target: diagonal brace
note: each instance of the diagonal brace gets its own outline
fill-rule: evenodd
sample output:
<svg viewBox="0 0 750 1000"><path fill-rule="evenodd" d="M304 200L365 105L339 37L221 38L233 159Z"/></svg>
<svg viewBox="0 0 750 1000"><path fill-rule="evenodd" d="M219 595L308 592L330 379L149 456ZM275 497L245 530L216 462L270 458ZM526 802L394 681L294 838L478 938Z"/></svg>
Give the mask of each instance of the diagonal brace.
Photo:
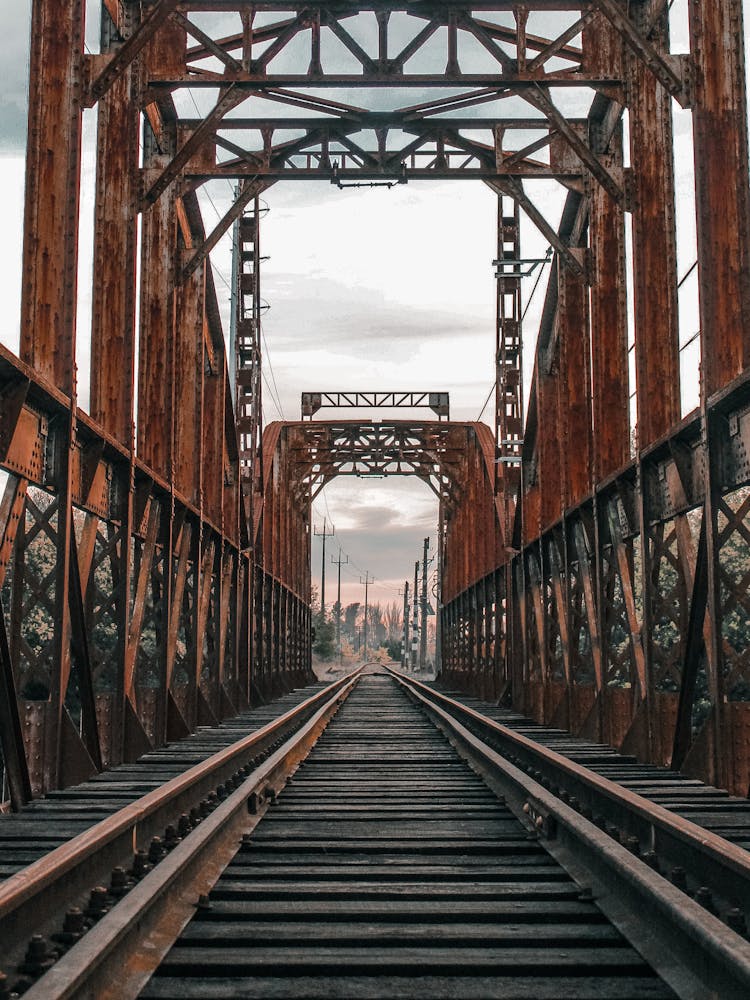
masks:
<svg viewBox="0 0 750 1000"><path fill-rule="evenodd" d="M142 210L152 205L177 177L183 168L206 140L218 127L223 117L231 110L246 99L248 95L230 85L220 96L217 104L191 135L158 177L144 196Z"/></svg>
<svg viewBox="0 0 750 1000"><path fill-rule="evenodd" d="M584 268L577 257L532 202L524 190L522 183L514 178L509 177L501 179L485 179L485 183L497 193L505 195L517 201L528 217L560 255L573 274L580 276L584 276Z"/></svg>
<svg viewBox="0 0 750 1000"><path fill-rule="evenodd" d="M618 205L622 205L625 197L623 190L578 133L554 104L547 89L538 86L534 89L518 92L531 105L542 111L601 186L615 201Z"/></svg>
<svg viewBox="0 0 750 1000"><path fill-rule="evenodd" d="M678 101L683 108L690 106L686 87L679 73L674 69L671 60L667 60L647 38L638 29L616 0L596 0L596 6L618 32L637 57L645 64L668 93ZM651 21L650 30L655 22Z"/></svg>
<svg viewBox="0 0 750 1000"><path fill-rule="evenodd" d="M91 107L104 95L142 50L178 5L179 0L159 0L138 28L107 63L102 70L88 86L86 94L86 105Z"/></svg>

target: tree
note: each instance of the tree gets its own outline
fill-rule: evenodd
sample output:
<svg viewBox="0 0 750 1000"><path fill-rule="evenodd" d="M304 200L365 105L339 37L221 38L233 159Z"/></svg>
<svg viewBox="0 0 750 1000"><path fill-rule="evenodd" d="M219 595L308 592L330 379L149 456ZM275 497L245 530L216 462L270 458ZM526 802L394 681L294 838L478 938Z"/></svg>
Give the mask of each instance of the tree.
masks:
<svg viewBox="0 0 750 1000"><path fill-rule="evenodd" d="M316 634L315 642L312 648L314 653L322 660L330 660L336 654L335 637L335 627L333 623L326 620L322 620L322 616L319 614L315 624Z"/></svg>
<svg viewBox="0 0 750 1000"><path fill-rule="evenodd" d="M384 615L384 622L387 633L387 638L390 643L401 640L403 628L403 615L401 607L394 601L385 608Z"/></svg>
<svg viewBox="0 0 750 1000"><path fill-rule="evenodd" d="M344 613L344 629L347 635L354 639L356 633L356 627L360 606L360 602L355 602L346 606Z"/></svg>

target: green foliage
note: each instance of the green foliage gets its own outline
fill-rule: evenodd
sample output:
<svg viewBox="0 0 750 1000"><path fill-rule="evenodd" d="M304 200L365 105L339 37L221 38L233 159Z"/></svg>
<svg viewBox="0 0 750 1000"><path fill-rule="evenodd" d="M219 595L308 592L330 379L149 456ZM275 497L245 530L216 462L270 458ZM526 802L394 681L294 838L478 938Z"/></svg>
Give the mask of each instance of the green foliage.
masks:
<svg viewBox="0 0 750 1000"><path fill-rule="evenodd" d="M329 620L324 619L322 615L318 614L315 619L314 625L315 629L315 641L312 648L314 653L321 659L326 661L332 659L336 653L335 634L335 624Z"/></svg>

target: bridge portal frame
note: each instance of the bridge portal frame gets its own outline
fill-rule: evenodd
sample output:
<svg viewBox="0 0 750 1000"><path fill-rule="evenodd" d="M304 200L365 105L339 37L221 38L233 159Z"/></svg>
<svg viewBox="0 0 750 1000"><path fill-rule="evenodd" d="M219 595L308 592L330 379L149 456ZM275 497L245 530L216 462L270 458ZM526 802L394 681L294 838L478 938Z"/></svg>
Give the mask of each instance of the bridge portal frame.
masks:
<svg viewBox="0 0 750 1000"><path fill-rule="evenodd" d="M270 574L252 543L262 523L243 519L237 439L209 253L250 201L276 180L314 177L338 184L475 176L512 201L542 230L555 252L524 436L519 505L510 489L496 493L502 564L447 599L443 613L449 677L496 694L510 683L515 700L545 720L565 720L652 759L669 760L744 794L750 777L745 653L732 644L732 624L747 617L747 575L730 565L730 542L746 545L745 421L750 347L750 195L741 0L689 1L691 52L677 57L669 52L666 6L661 0L568 2L481 0L469 9L513 13L512 25L437 1L422 17L425 26L406 47L396 48L390 15L400 5L378 0L356 6L374 13L379 27L377 52L368 54L342 23L350 12L321 3L161 0L143 5L104 0L101 53L84 52L82 0L33 0L20 357L0 349L1 465L8 474L2 504L0 571L7 578L8 642L0 640L3 754L13 800L69 782L228 712L246 700L307 676L307 598ZM672 99L693 111L702 365L700 410L680 419ZM79 408L76 382L77 285L83 112L96 104L99 115L90 415ZM443 97L378 115L308 93L328 86L392 87L446 87ZM238 121L232 113L249 93L304 110L303 138L274 142L279 120ZM637 435L632 457L624 269L626 213L632 218ZM213 176L239 179L238 199L211 232L204 229L195 188ZM530 117L471 121L490 141L466 138L454 113L512 95L526 101ZM523 186L524 178L555 177L570 190L560 229L552 228ZM179 117L171 93L184 86L218 88L217 105L199 120ZM529 14L579 10L580 52L571 27L548 39L527 30ZM427 76L408 72L408 60L437 33L447 41L445 71ZM197 11L236 11L243 30L228 39L213 38L187 16ZM554 99L559 90L590 85L597 95L585 121L562 115ZM325 72L321 33L333 34L361 67L353 76ZM276 74L271 61L303 33L311 45L305 73ZM476 40L498 64L494 72L464 72L459 56L463 37ZM676 620L679 639L665 652L657 634L666 617ZM253 11L291 10L291 18L255 26ZM261 135L261 145L246 147L226 134L245 128ZM508 145L509 135L536 127L541 134L526 146ZM294 635L294 655L284 663L279 630ZM628 107L629 166L623 156L621 119ZM36 612L44 621L31 643L28 623ZM585 652L594 680L577 671ZM373 148L358 139L363 129L377 136ZM394 142L399 131L414 136L407 147ZM261 661L264 691L253 688ZM217 58L219 72L195 64Z"/></svg>

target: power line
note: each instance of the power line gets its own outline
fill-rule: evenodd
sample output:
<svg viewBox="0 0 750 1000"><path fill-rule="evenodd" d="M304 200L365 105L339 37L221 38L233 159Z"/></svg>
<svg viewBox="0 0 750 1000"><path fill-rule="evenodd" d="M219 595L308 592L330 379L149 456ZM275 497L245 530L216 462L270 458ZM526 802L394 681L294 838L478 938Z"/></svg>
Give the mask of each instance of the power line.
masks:
<svg viewBox="0 0 750 1000"><path fill-rule="evenodd" d="M278 402L278 407L283 419L285 419L276 381L275 375L271 361L267 340L261 325L261 334L264 347L265 356L276 393L276 398Z"/></svg>
<svg viewBox="0 0 750 1000"><path fill-rule="evenodd" d="M521 323L525 319L543 275L545 267L548 262L545 262L540 268L532 290L531 294L521 317ZM549 246L547 253L549 254L552 248Z"/></svg>
<svg viewBox="0 0 750 1000"><path fill-rule="evenodd" d="M541 267L535 281L532 291L522 315L521 322L525 319L529 309L533 301L535 294L543 276L547 261ZM480 421L488 405L497 385L497 379L491 387L483 405L477 418L477 422Z"/></svg>
<svg viewBox="0 0 750 1000"><path fill-rule="evenodd" d="M261 375L268 390L268 395L276 410L278 415L282 420L284 419L283 415L275 398L274 397L270 384L262 366L261 367ZM265 414L263 417L265 424Z"/></svg>
<svg viewBox="0 0 750 1000"><path fill-rule="evenodd" d="M486 399L481 409L476 422L480 421L488 404L497 385L497 380L495 380L490 389Z"/></svg>

